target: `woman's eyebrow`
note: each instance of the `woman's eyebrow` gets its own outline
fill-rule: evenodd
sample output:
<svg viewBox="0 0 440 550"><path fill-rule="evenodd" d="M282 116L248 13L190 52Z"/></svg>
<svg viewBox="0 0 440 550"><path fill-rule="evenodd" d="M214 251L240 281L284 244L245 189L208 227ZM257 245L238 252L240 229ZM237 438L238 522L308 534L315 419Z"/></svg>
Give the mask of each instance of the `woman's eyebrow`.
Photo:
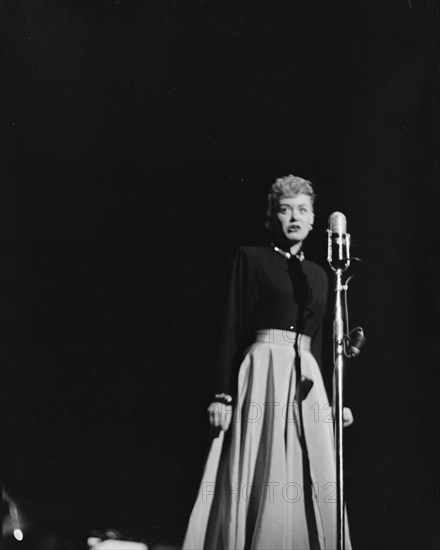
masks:
<svg viewBox="0 0 440 550"><path fill-rule="evenodd" d="M283 203L279 203L280 207L286 206L284 207L287 207L292 208L296 206L297 207L309 207L311 206L306 203L305 203L294 205L293 206L289 204Z"/></svg>

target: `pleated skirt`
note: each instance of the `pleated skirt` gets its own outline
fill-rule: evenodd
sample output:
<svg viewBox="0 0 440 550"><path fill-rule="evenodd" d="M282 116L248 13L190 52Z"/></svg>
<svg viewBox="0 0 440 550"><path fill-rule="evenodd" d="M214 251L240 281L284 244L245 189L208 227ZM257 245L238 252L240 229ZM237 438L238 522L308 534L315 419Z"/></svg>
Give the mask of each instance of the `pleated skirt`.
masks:
<svg viewBox="0 0 440 550"><path fill-rule="evenodd" d="M213 439L206 463L195 505L191 514L182 550L336 550L336 476L332 414L318 364L310 352L310 339L306 336L274 329L257 332L256 341L247 350L239 371L237 403L233 411L229 430ZM346 521L346 549L351 550L347 519Z"/></svg>

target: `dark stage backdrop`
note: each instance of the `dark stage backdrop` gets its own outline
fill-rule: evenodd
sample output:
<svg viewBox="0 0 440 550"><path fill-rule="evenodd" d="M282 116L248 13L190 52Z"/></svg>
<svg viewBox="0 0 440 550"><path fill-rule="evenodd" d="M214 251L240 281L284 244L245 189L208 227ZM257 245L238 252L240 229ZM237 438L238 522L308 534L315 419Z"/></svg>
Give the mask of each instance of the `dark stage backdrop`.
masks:
<svg viewBox="0 0 440 550"><path fill-rule="evenodd" d="M350 290L351 325L363 324L369 340L361 357L348 368L346 400L355 413L355 423L346 433L346 484L352 539L357 550L439 549L437 444L438 440L437 266L438 194L435 105L438 98L436 55L438 2L429 0L391 0L386 2L308 1L43 1L3 2L0 15L5 37L2 48L2 348L3 477L6 488L19 504L28 538L51 535L74 538L92 528L111 527L149 542L180 543L197 488L209 438L205 412L211 390L212 363L231 261L236 245L267 243L263 225L267 189L275 178L290 172L313 180L318 194L316 227L305 248L308 257L326 266L326 223L333 210L345 212L355 251L365 264ZM327 331L325 368L330 372L331 334Z"/></svg>

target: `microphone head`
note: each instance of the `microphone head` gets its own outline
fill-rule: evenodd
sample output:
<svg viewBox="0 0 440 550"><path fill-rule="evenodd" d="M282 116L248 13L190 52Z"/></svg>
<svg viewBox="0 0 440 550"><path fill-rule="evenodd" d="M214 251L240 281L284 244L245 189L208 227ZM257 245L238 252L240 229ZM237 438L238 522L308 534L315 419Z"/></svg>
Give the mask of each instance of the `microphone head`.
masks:
<svg viewBox="0 0 440 550"><path fill-rule="evenodd" d="M332 233L343 234L347 233L347 221L345 215L340 212L334 212L329 216L328 225L329 229Z"/></svg>

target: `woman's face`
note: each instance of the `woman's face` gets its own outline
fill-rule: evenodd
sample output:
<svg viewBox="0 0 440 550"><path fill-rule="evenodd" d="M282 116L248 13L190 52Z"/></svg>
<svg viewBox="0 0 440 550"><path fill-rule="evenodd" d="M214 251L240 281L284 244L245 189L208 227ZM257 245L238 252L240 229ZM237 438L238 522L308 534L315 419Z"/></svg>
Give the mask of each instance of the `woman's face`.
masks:
<svg viewBox="0 0 440 550"><path fill-rule="evenodd" d="M310 195L299 194L292 197L284 197L280 199L277 215L283 235L293 244L299 243L305 239L312 228L314 219L313 207Z"/></svg>

